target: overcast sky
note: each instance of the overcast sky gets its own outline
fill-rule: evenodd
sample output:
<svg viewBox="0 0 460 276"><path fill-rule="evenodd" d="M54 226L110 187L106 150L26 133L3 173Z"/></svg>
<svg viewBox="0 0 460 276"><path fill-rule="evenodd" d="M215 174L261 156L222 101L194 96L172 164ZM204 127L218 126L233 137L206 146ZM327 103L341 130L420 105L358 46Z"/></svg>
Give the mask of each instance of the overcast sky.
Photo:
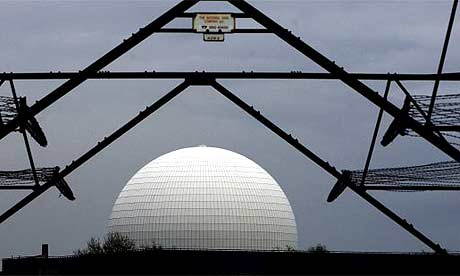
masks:
<svg viewBox="0 0 460 276"><path fill-rule="evenodd" d="M349 190L331 205L325 199L335 180L283 141L211 89L202 87L192 87L66 178L77 198L74 202L67 201L53 188L5 222L0 225L0 257L38 254L42 243L48 243L52 255L71 254L73 250L82 247L91 236L103 237L113 204L119 192L134 173L152 159L176 149L203 144L225 148L247 156L265 168L279 183L289 198L297 220L300 248L305 249L316 243L324 243L329 250L420 251L427 248ZM350 72L369 72L432 73L436 71L451 7L451 1L278 1L249 1L254 5ZM178 1L0 1L0 71L28 72L79 71L167 10ZM262 81L226 80L221 82L338 169L359 169L363 167L378 109L361 96L338 81ZM31 142L37 166L65 166L180 82L180 80L88 80L37 116L49 140L48 148L42 148ZM199 34L156 34L104 69L118 71L242 71L288 71L323 72L320 68L273 35L259 34L255 35L239 34L227 35L225 43L205 43ZM394 193L374 192L375 196L410 221L423 232L450 250L460 250L459 193ZM431 145L418 138L399 137L388 148L377 146L372 164L374 168L419 164L449 159ZM28 166L22 139L18 133L12 133L1 141L0 169L19 170ZM18 94L27 95L29 103L40 99L64 81L16 81ZM444 71L455 72L460 60L459 27L455 22ZM0 192L0 208L4 211L25 194L18 192ZM193 11L236 11L231 6L207 2L196 6ZM430 94L433 86L430 82L410 82L406 84L414 94ZM403 94L393 86L389 100L400 106ZM456 84L441 84L440 94L458 92ZM366 82L382 94L385 82ZM190 19L177 21L174 26L191 26ZM0 95L10 95L5 84L0 89ZM390 119L386 114L382 129L388 126ZM239 26L251 26L245 19Z"/></svg>

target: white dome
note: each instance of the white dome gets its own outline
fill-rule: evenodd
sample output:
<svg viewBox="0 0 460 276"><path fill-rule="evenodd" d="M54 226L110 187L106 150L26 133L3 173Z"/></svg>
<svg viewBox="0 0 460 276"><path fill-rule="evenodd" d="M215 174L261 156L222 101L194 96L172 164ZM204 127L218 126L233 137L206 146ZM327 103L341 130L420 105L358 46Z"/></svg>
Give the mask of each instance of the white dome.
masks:
<svg viewBox="0 0 460 276"><path fill-rule="evenodd" d="M270 250L297 249L297 232L295 218L288 200L277 182L262 168L245 156L220 148L200 146L177 150L163 155L144 166L130 179L115 202L108 226L109 231L119 232L131 238L141 247L159 245L165 248L190 249Z"/></svg>

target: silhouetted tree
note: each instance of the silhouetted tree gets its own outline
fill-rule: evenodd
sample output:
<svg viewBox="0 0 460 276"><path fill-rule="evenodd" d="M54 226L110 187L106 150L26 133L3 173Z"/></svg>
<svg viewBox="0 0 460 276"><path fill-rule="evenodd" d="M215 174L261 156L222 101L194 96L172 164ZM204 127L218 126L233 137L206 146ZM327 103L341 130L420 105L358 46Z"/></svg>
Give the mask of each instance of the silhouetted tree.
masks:
<svg viewBox="0 0 460 276"><path fill-rule="evenodd" d="M95 254L102 254L103 252L103 250L99 239L92 236L88 242L87 241L86 248L82 249L79 249L75 251L74 252L75 255Z"/></svg>
<svg viewBox="0 0 460 276"><path fill-rule="evenodd" d="M93 237L88 241L85 249L81 249L74 251L74 255L97 254L108 254L125 252L130 251L135 249L135 242L126 236L122 235L121 233L115 232L111 232L105 235L103 243L97 238Z"/></svg>
<svg viewBox="0 0 460 276"><path fill-rule="evenodd" d="M102 246L103 252L107 254L118 253L130 251L135 249L135 242L126 236L123 235L117 232L110 232L105 236L103 245Z"/></svg>
<svg viewBox="0 0 460 276"><path fill-rule="evenodd" d="M87 254L99 254L103 253L103 250L99 239L97 238L91 237L91 238L87 243L87 249L86 247Z"/></svg>

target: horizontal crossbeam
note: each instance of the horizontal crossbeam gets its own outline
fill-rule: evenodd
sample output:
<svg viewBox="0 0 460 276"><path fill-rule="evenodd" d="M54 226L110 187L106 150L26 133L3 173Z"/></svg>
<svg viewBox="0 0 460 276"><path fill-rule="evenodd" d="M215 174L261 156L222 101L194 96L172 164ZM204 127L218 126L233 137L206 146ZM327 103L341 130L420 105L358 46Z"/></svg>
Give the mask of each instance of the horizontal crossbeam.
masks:
<svg viewBox="0 0 460 276"><path fill-rule="evenodd" d="M214 79L306 79L329 80L340 80L339 76L330 73L310 72L293 71L289 72L255 72L251 71L235 72L160 72L152 71L132 72L98 71L100 72L85 73L85 78L90 79L180 79L193 78L199 76ZM419 81L433 81L438 79L445 81L460 81L460 72L453 72L439 75L435 74L406 74L360 73L348 73L351 77L362 80L384 80ZM77 77L84 72L62 72L8 72L0 73L0 80L25 80L70 79Z"/></svg>

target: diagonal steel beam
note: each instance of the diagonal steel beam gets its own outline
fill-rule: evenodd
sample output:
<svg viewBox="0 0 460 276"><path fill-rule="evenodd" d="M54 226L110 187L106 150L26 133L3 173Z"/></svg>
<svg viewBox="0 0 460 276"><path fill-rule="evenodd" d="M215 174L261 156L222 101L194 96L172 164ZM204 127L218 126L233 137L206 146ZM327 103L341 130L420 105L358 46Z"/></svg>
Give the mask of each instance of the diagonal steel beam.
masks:
<svg viewBox="0 0 460 276"><path fill-rule="evenodd" d="M287 133L257 111L220 84L214 80L210 82L210 85L221 94L250 115L265 126L300 152L334 177L339 180L344 179L342 173L307 148L296 139ZM447 254L446 250L419 231L412 225L395 213L369 194L355 186L344 183L351 189L362 198L403 228L437 253L442 254Z"/></svg>
<svg viewBox="0 0 460 276"><path fill-rule="evenodd" d="M0 215L0 224L6 220L50 188L55 185L58 180L63 178L68 175L89 160L123 135L142 121L166 104L190 86L190 82L187 80L177 86L161 98L148 107L117 130L97 144L77 159L73 161L61 171L53 179L38 187L37 187L29 194L9 209Z"/></svg>
<svg viewBox="0 0 460 276"><path fill-rule="evenodd" d="M36 115L68 93L86 80L87 80L89 75L97 72L105 67L150 36L157 31L170 22L175 18L200 1L198 0L183 0L175 6L137 32L101 57L81 71L74 77L70 79L31 106L28 113L23 115L26 117L28 116L32 117ZM3 138L19 126L20 121L19 118L15 118L0 128L0 139Z"/></svg>
<svg viewBox="0 0 460 276"><path fill-rule="evenodd" d="M29 141L27 135L25 127L25 122L23 121L20 125L20 131L22 134L30 166L32 171L34 182L35 180L35 186L37 187L39 186L39 182L33 157ZM10 86L14 101L16 109L18 116L22 116L20 105L17 95L13 80L9 80L10 84Z"/></svg>
<svg viewBox="0 0 460 276"><path fill-rule="evenodd" d="M438 67L437 73L438 75L442 74L442 72L448 47L450 37L455 17L457 7L458 3L458 0L454 0L453 3L450 17L443 47ZM439 80L436 80L433 88L432 95L428 111L428 118L427 123L430 124L431 122L431 118L438 90L439 84Z"/></svg>
<svg viewBox="0 0 460 276"><path fill-rule="evenodd" d="M381 122L383 115L383 109L381 108L380 107L373 134L371 141L371 144L369 148L368 153L364 167L362 176L360 184L360 186L364 186L367 175L372 157L373 155L375 145L378 133L380 128ZM391 82L389 79L386 84L384 95L384 99L387 99L389 92L390 92Z"/></svg>
<svg viewBox="0 0 460 276"><path fill-rule="evenodd" d="M284 41L327 71L335 76L354 90L385 111L395 118L403 118L407 123L408 127L413 130L436 147L455 160L460 161L460 151L458 150L449 143L437 135L429 128L421 124L409 116L403 114L399 108L386 100L376 92L359 80L351 75L342 68L338 66L332 61L304 42L289 31L281 26L251 5L243 0L227 0L233 5L246 14L250 16L257 22L272 32Z"/></svg>

